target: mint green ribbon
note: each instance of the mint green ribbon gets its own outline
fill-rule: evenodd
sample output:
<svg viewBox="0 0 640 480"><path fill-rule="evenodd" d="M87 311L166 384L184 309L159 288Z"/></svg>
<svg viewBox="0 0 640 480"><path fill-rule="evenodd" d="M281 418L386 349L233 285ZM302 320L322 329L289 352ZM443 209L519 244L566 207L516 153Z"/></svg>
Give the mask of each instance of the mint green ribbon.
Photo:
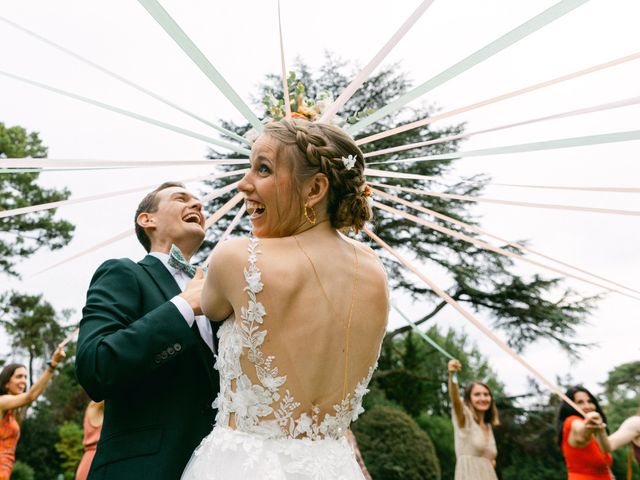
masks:
<svg viewBox="0 0 640 480"><path fill-rule="evenodd" d="M258 132L262 132L263 126L260 120L234 90L231 86L210 62L202 52L161 5L155 0L138 0L139 2L177 44L191 59L232 104L252 125Z"/></svg>
<svg viewBox="0 0 640 480"><path fill-rule="evenodd" d="M0 74L19 81L47 90L114 112L154 125L173 131L177 133L195 138L205 142L214 144L238 153L249 155L252 153L248 149L189 130L123 109L89 98L79 95L42 83L32 80L4 71L0 70Z"/></svg>
<svg viewBox="0 0 640 480"><path fill-rule="evenodd" d="M615 132L606 134L592 135L580 137L575 137L513 145L468 151L454 152L443 154L377 162L368 163L368 165L375 165L395 163L403 163L421 161L429 161L450 160L464 157L485 156L527 152L557 149L568 148L601 144L640 140L640 130L635 131Z"/></svg>
<svg viewBox="0 0 640 480"><path fill-rule="evenodd" d="M390 302L392 307L412 328L419 336L438 351L451 360L455 360L455 357L442 348L442 347L418 328L416 324L407 317L397 306L394 302ZM452 381L458 385L458 378L456 372L452 376Z"/></svg>

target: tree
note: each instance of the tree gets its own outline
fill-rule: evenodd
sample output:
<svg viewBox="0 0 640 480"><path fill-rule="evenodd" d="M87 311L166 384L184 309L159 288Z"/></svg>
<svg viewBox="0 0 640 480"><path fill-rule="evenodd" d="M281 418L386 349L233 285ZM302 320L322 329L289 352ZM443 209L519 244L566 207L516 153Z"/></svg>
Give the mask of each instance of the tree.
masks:
<svg viewBox="0 0 640 480"><path fill-rule="evenodd" d="M58 249L68 244L72 237L74 226L67 221L54 219L55 209L22 215L0 218L0 272L16 276L15 263L20 259L29 257L41 248ZM0 210L6 210L68 199L70 192L66 189L59 190L43 188L36 183L40 173L16 173L14 174L0 174ZM2 159L27 157L46 158L47 150L36 132L27 132L24 128L17 126L8 128L0 121L0 169L2 165Z"/></svg>
<svg viewBox="0 0 640 480"><path fill-rule="evenodd" d="M605 409L610 430L615 431L625 419L638 413L640 408L640 361L634 361L615 366L608 374L607 380L603 384L607 404ZM626 463L627 449L623 448L614 452L614 463L613 472L616 478L625 478L626 472ZM640 475L640 468L634 463L633 471L634 475Z"/></svg>
<svg viewBox="0 0 640 480"><path fill-rule="evenodd" d="M64 480L73 480L78 466L83 454L83 444L82 446L83 433L82 429L77 423L67 421L58 428L59 440L55 445L56 450L59 454L62 460L61 466L63 470Z"/></svg>
<svg viewBox="0 0 640 480"><path fill-rule="evenodd" d="M26 353L28 360L28 367L31 385L34 380L34 361L39 357L44 361L48 360L48 356L54 351L57 345L72 327L61 325L60 320L66 321L71 313L71 310L64 310L61 315L57 314L52 305L44 300L42 295L29 295L12 292L4 295L0 298L2 310L9 319L1 319L0 323L10 337L13 350Z"/></svg>
<svg viewBox="0 0 640 480"><path fill-rule="evenodd" d="M539 339L547 339L555 343L572 355L578 355L576 348L584 345L574 342L575 329L583 323L595 304L597 297L581 298L569 289L562 288L560 279L535 275L528 279L515 273L511 259L381 211L376 211L374 230L390 246L410 255L427 268L445 273L449 284L447 291L453 298L493 318L493 327L504 332L510 344L518 350ZM406 75L393 65L381 69L366 81L346 104L340 114L344 118L357 117L383 106L407 91L411 84ZM451 171L452 160L439 161L388 164L389 171L423 175L433 178L429 180L379 179L388 184L421 188L459 195L479 195L489 178L481 176L471 177L449 186L436 179ZM354 75L344 63L327 54L325 62L316 73L300 60L295 66L296 75L289 78L293 101L297 101L296 92L302 83L307 98L314 99L326 91L335 99ZM430 290L406 275L406 271L382 251L378 251L388 270L390 286L395 290L402 291L421 301L426 313L416 323L421 324L432 320L447 305ZM429 125L361 146L365 152L457 134L463 132L463 125L435 129ZM467 223L476 225L477 221L467 202L436 197L418 197L414 194L399 192L398 196ZM358 134L363 137L431 115L435 108L416 107L404 109L369 126ZM406 151L374 157L375 162L455 152L459 145L459 139ZM230 214L209 231L198 258L204 259L230 223ZM259 89L259 99L282 98L281 80L277 75L268 75ZM251 129L249 124L239 125L223 121L225 127L242 135ZM212 213L231 197L231 193L210 203L206 209ZM410 327L402 327L387 333L385 343L407 331ZM240 158L238 154L225 154L212 149L210 158ZM233 181L225 179L211 182L210 187L215 190ZM436 219L436 223L457 230L461 229ZM409 210L401 205L393 205L400 210ZM264 117L267 109L258 105Z"/></svg>
<svg viewBox="0 0 640 480"><path fill-rule="evenodd" d="M382 391L385 399L390 400L415 418L419 417L422 412L432 415L450 417L451 405L447 389L448 372L447 367L448 359L412 331L395 337L383 345L377 369L372 378L371 387ZM466 334L458 333L450 329L443 335L435 326L427 331L427 335L451 354L462 362L463 368L458 377L461 387L476 379L487 383L495 396L501 396L504 388L497 378L495 373L475 345L471 344Z"/></svg>

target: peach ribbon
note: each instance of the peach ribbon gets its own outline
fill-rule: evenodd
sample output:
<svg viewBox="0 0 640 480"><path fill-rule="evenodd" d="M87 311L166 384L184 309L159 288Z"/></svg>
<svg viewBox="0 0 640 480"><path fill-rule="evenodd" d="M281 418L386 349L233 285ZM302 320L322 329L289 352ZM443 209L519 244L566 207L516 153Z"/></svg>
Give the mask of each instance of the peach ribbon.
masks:
<svg viewBox="0 0 640 480"><path fill-rule="evenodd" d="M396 186L374 182L371 182L370 185L386 188L395 189L402 191L421 195L475 202L527 207L531 208L564 210L573 211L634 216L640 216L640 211L613 209L556 204L546 204L526 202L504 200L481 197L475 197L464 195L459 195L442 193L429 191L407 187Z"/></svg>
<svg viewBox="0 0 640 480"><path fill-rule="evenodd" d="M2 218L19 215L71 205L115 197L155 188L158 184L152 184L140 187L88 196L72 199L42 204L2 211L0 211L0 218ZM219 178L223 178L247 173L248 169L244 169L235 171L212 175L203 176L177 180L179 182L190 182L211 180Z"/></svg>
<svg viewBox="0 0 640 480"><path fill-rule="evenodd" d="M480 247L511 258L517 259L571 278L638 300L640 300L640 297L615 289L611 287L551 266L536 261L482 241L420 218L380 203L374 202L375 206L390 213L398 215L427 227ZM458 221L434 211L392 195L386 193L376 189L372 189L374 193L390 200L397 202L414 209L441 219L464 227L481 234L485 234L500 239L463 222ZM579 269L567 264L563 264L595 278L599 278L607 282L621 287L627 290L640 294L640 292L629 287L608 280L583 270ZM520 245L506 241L504 242L514 246L522 251L525 248ZM545 257L550 259L556 261L549 257Z"/></svg>
<svg viewBox="0 0 640 480"><path fill-rule="evenodd" d="M560 388L550 381L511 348L473 315L423 274L411 263L404 258L370 230L365 227L364 232L376 242L381 247L392 255L399 263L412 272L425 283L440 297L460 313L463 317L477 328L515 361L520 364L540 381L548 387L564 401L570 405L584 416L586 415L579 406L562 392Z"/></svg>
<svg viewBox="0 0 640 480"><path fill-rule="evenodd" d="M244 203L238 210L236 214L221 237L218 243L225 242L223 241L227 240L230 234L235 228L238 224L242 218L242 217L246 211L246 206ZM208 266L211 260L213 253L213 249L207 258L204 264Z"/></svg>
<svg viewBox="0 0 640 480"><path fill-rule="evenodd" d="M343 91L333 104L325 111L319 121L322 122L329 122L334 115L336 114L361 86L373 71L399 42L414 25L427 9L430 7L434 0L424 0L407 19L374 57L351 82Z"/></svg>
<svg viewBox="0 0 640 480"><path fill-rule="evenodd" d="M515 184L507 183L501 183L489 182L490 185L505 187L510 187L530 189L545 189L575 191L602 192L621 193L640 193L640 188L636 187L611 187L589 186L572 186L550 185ZM446 178L440 176L431 176L402 172L397 172L389 170L382 170L366 168L364 174L368 176L407 179L433 181L443 184L442 180ZM470 180L460 178L456 179L449 179L448 182L459 183L475 183Z"/></svg>
<svg viewBox="0 0 640 480"><path fill-rule="evenodd" d="M34 276L39 275L78 258L94 252L102 248L133 235L134 233L134 229L128 229L108 239L69 257L46 268L35 273ZM237 186L239 182L235 182L220 189L216 190L203 198L202 202L210 201L227 193ZM236 199L237 195L236 195L211 216L207 221L208 223L220 210L225 209L224 213L230 209L235 203L229 207L227 206ZM216 221L224 215L220 215L215 221ZM211 222L209 226L214 223L216 222Z"/></svg>
<svg viewBox="0 0 640 480"><path fill-rule="evenodd" d="M592 113L639 104L640 102L640 96L636 96L631 98L584 108L536 118L508 124L481 130L443 137L438 138L426 141L392 147L363 154L365 158L368 158L426 146L438 144L483 134L535 123L564 118Z"/></svg>
<svg viewBox="0 0 640 480"><path fill-rule="evenodd" d="M88 160L66 159L34 158L5 158L0 164L3 169L12 168L36 168L44 170L52 168L86 168L90 169L95 168L138 168L161 167L188 166L242 165L247 165L250 163L249 159L221 159L199 160L157 160L141 161L119 160Z"/></svg>

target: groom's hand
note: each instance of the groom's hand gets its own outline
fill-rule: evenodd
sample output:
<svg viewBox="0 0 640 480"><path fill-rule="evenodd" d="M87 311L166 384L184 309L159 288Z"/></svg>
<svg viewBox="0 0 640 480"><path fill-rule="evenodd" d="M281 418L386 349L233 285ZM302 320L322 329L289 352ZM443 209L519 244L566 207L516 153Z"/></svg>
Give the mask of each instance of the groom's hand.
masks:
<svg viewBox="0 0 640 480"><path fill-rule="evenodd" d="M204 272L202 268L198 267L195 275L187 285L184 291L179 295L189 303L195 315L202 315L200 300L202 288L204 287L205 277Z"/></svg>

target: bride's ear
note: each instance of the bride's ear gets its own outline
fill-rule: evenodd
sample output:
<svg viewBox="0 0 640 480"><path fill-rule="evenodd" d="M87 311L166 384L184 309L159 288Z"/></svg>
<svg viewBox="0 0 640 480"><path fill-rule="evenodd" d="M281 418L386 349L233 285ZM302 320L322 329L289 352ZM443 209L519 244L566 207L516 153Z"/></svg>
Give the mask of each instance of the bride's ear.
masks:
<svg viewBox="0 0 640 480"><path fill-rule="evenodd" d="M307 204L311 207L321 202L327 195L329 187L329 183L327 178L325 174L321 173L317 173L308 181L307 188L307 192L304 198L306 199Z"/></svg>

